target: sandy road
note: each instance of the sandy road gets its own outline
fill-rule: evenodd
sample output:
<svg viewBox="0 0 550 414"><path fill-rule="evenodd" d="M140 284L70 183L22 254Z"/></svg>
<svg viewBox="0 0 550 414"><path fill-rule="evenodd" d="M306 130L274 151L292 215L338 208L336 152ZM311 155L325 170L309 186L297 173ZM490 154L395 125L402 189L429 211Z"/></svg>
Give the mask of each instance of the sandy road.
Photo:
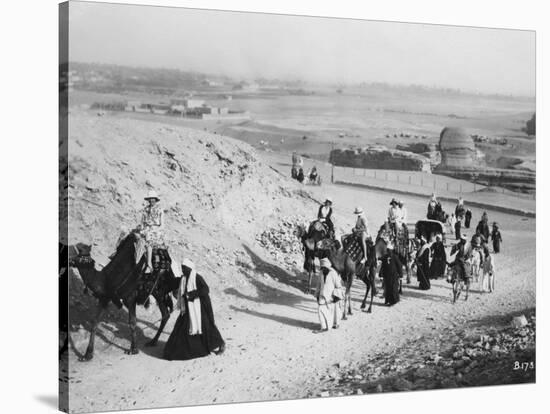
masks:
<svg viewBox="0 0 550 414"><path fill-rule="evenodd" d="M415 277L411 286L405 285L401 303L391 308L382 307L382 298L376 297L372 315L360 312L359 305L365 288L358 281L353 288L353 303L357 312L337 330L318 335L311 333L317 326L316 304L311 296L306 296L289 282L296 277L263 258L257 245L249 246L257 255L255 268L241 270L255 279L256 295L241 294L238 289L226 289L226 295L213 303L219 327L228 344L226 354L191 361L169 362L160 359L162 349L175 320L174 314L157 348L149 349L140 346L141 354L127 357L121 350L128 342L116 341L99 348L94 360L88 363L78 363L74 352L70 353L70 390L73 400L70 411L110 410L239 401L249 401L304 397L331 365L345 360L352 365L361 363L373 352L382 348L390 350L411 338L457 324L469 324L486 317L492 317L533 306L535 302L535 220L488 211L490 220L500 222L504 240L503 252L496 257L497 273L495 294L480 295L474 285L470 300L452 305L450 286L444 281L434 281L430 291L418 291ZM383 222L391 194L347 187L326 185L312 190L320 198L330 194L335 201L336 228L350 227L354 218L352 212L355 205L363 205L372 230ZM141 308L138 312L139 324L143 334L140 344L153 335L157 312L153 317ZM404 198L411 222L424 216L426 200L414 197ZM482 212L473 208L475 226ZM450 210L452 205L444 205L445 210Z"/></svg>

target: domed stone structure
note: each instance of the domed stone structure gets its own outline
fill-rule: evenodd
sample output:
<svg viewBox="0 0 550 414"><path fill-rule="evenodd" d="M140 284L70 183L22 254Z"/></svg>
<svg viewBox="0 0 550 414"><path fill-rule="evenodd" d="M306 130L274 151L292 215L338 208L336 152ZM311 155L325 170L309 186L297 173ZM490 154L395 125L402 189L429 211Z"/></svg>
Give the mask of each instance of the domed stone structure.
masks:
<svg viewBox="0 0 550 414"><path fill-rule="evenodd" d="M463 128L450 127L446 127L441 131L439 145L441 156L441 162L438 168L451 170L471 167L476 165L477 153L473 139L471 138Z"/></svg>

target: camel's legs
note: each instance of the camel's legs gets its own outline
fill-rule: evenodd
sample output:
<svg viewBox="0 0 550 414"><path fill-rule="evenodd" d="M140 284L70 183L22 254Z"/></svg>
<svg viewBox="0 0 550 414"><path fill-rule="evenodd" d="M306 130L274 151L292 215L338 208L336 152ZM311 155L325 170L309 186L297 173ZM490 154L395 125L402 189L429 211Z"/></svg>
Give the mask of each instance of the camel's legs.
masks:
<svg viewBox="0 0 550 414"><path fill-rule="evenodd" d="M79 359L82 361L88 361L93 358L95 337L96 331L99 324L107 308L108 303L104 302L100 302L99 307L96 314L92 324L89 341L86 352L84 356Z"/></svg>
<svg viewBox="0 0 550 414"><path fill-rule="evenodd" d="M170 317L170 313L163 298L154 295L155 299L157 302L159 309L161 313L161 322L157 332L154 338L145 345L147 346L154 346L156 345L161 334L166 324Z"/></svg>
<svg viewBox="0 0 550 414"><path fill-rule="evenodd" d="M129 323L131 343L129 351L125 351L126 354L133 355L139 352L136 345L136 302L134 298L130 303L127 303L127 306L129 314Z"/></svg>

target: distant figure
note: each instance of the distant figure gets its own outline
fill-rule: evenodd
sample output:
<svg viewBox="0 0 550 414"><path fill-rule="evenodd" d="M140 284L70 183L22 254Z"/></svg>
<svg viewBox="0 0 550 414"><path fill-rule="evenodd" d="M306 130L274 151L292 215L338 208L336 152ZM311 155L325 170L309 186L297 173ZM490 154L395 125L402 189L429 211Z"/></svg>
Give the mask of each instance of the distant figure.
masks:
<svg viewBox="0 0 550 414"><path fill-rule="evenodd" d="M432 193L431 197L428 203L427 214L427 219L435 219L436 208L437 204L439 204L438 200L436 198L435 193Z"/></svg>
<svg viewBox="0 0 550 414"><path fill-rule="evenodd" d="M470 209L467 209L465 215L465 228L469 229L472 217L472 213Z"/></svg>
<svg viewBox="0 0 550 414"><path fill-rule="evenodd" d="M310 172L309 173L309 180L312 182L316 182L317 180L318 174L316 166L313 166Z"/></svg>
<svg viewBox="0 0 550 414"><path fill-rule="evenodd" d="M466 274L466 270L465 263L467 258L466 247L466 243L467 239L466 235L462 234L458 243L453 246L450 252L451 256L456 253L455 260L449 265L456 269L457 275L460 279L465 280L469 275Z"/></svg>
<svg viewBox="0 0 550 414"><path fill-rule="evenodd" d="M194 263L186 259L182 265L183 274L177 296L177 305L180 313L164 349L164 359L171 360L187 360L206 356L213 352L219 355L225 351L225 343L215 323L211 301L209 295L209 288L202 276L197 274Z"/></svg>
<svg viewBox="0 0 550 414"><path fill-rule="evenodd" d="M303 183L305 178L303 169L301 166L298 171L297 180L301 183Z"/></svg>
<svg viewBox="0 0 550 414"><path fill-rule="evenodd" d="M486 213L484 213L485 219L482 218L478 224L476 228L476 233L478 233L482 235L485 239L485 241L489 241L490 232L487 218Z"/></svg>
<svg viewBox="0 0 550 414"><path fill-rule="evenodd" d="M321 275L318 279L318 284L316 292L316 297L318 305L318 314L321 326L320 330L315 332L327 332L331 327L336 330L339 326L340 310L337 302L341 299L341 294L339 297L339 292L343 292L341 279L328 258L323 258L320 262Z"/></svg>
<svg viewBox="0 0 550 414"><path fill-rule="evenodd" d="M432 261L430 267L430 279L437 279L444 276L446 268L447 258L445 247L443 243L441 234L437 234L435 242L432 244L431 249Z"/></svg>
<svg viewBox="0 0 550 414"><path fill-rule="evenodd" d="M456 240L459 240L462 233L461 234L462 220L458 218L457 217L455 224L454 231L455 229L455 236Z"/></svg>
<svg viewBox="0 0 550 414"><path fill-rule="evenodd" d="M383 280L384 286L384 296L385 300L384 305L391 306L399 302L400 298L399 291L399 281L403 275L402 270L402 265L399 259L393 250L393 246L389 240L386 243L386 249L381 259L380 276Z"/></svg>
<svg viewBox="0 0 550 414"><path fill-rule="evenodd" d="M466 210L464 206L464 201L461 196L458 201L458 203L455 209L455 215L458 221L464 219L465 214Z"/></svg>
<svg viewBox="0 0 550 414"><path fill-rule="evenodd" d="M494 253L500 253L500 245L502 242L502 238L501 233L500 233L498 224L494 221L491 235L491 239L493 244L493 249Z"/></svg>
<svg viewBox="0 0 550 414"><path fill-rule="evenodd" d="M455 230L456 218L453 212L450 217L448 219L448 224L450 228L450 232L453 233Z"/></svg>
<svg viewBox="0 0 550 414"><path fill-rule="evenodd" d="M420 248L416 258L417 270L417 279L419 283L419 288L422 290L429 290L431 286L429 279L430 265L429 266L430 254L430 243L429 245L423 235L420 240Z"/></svg>
<svg viewBox="0 0 550 414"><path fill-rule="evenodd" d="M407 223L408 217L407 211L402 200L399 200L398 203L399 208L400 212L400 219L401 223Z"/></svg>

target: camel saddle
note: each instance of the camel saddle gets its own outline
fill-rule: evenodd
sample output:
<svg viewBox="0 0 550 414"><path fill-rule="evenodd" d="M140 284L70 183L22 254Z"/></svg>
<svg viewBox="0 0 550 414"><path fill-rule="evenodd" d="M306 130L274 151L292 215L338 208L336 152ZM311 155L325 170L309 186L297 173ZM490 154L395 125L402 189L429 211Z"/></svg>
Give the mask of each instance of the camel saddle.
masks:
<svg viewBox="0 0 550 414"><path fill-rule="evenodd" d="M344 250L350 257L353 261L357 263L363 258L363 254L362 247L360 242L356 236L352 234L348 234L343 237L342 240Z"/></svg>

